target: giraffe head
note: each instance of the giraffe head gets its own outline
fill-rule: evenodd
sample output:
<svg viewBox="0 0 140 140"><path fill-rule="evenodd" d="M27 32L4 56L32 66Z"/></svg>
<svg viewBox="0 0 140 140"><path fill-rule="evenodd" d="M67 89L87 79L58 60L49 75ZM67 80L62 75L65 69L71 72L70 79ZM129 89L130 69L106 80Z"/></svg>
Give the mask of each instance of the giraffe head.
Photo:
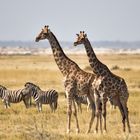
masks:
<svg viewBox="0 0 140 140"><path fill-rule="evenodd" d="M51 32L48 25L47 26L45 25L41 32L39 34L36 38L35 41L38 42L41 40L48 39L49 35L50 31Z"/></svg>
<svg viewBox="0 0 140 140"><path fill-rule="evenodd" d="M87 34L84 33L84 31L80 31L80 34L76 34L77 36L75 43L74 41L74 46L81 45L79 44L84 44L86 37L87 39Z"/></svg>

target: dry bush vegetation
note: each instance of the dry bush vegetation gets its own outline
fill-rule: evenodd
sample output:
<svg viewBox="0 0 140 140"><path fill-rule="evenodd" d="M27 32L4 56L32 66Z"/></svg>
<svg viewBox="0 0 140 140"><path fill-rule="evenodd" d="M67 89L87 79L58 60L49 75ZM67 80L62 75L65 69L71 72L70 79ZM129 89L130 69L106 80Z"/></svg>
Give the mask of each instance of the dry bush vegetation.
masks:
<svg viewBox="0 0 140 140"><path fill-rule="evenodd" d="M107 115L107 125L108 133L101 135L100 133L94 134L95 125L93 125L91 133L87 135L85 133L88 127L89 119L91 112L86 112L86 108L83 104L83 113L78 113L79 122L81 131L81 133L77 135L75 133L75 121L73 115L72 118L71 134L67 136L66 132L67 114L66 100L64 96L63 78L56 64L52 55L44 56L0 56L0 76L1 82L0 84L5 86L10 89L18 89L24 86L25 82L30 81L38 84L41 88L45 90L53 88L59 92L59 102L58 109L55 113L51 113L49 106L43 105L43 113L38 113L37 108L33 107L29 109L25 108L23 103L15 104L11 104L11 109L4 109L4 106L0 99L0 140L46 140L50 139L54 140L58 139L81 140L89 139L108 140L117 139L123 140L127 139L132 140L136 140L140 139L140 89L140 55L112 55L98 55L99 59L106 64L111 68L116 65L120 68L118 69L111 70L115 73L125 78L129 88L130 93L130 97L128 103L130 114L130 121L132 129L132 133L130 134L122 132L121 116L118 109L114 110L110 109L110 106L108 102ZM89 66L87 56L83 55L70 55L70 58L77 62L79 66L83 69ZM89 68L87 71L92 72Z"/></svg>

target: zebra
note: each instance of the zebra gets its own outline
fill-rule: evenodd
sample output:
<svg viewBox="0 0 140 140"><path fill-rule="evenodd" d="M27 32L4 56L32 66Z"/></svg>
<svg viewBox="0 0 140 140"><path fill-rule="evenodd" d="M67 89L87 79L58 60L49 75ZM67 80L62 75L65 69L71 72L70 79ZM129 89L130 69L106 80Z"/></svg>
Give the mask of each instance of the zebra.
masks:
<svg viewBox="0 0 140 140"><path fill-rule="evenodd" d="M86 95L80 95L77 94L73 95L73 97L75 102L76 102L78 110L79 113L79 110L82 114L82 111L81 104L83 104L87 105L87 110L88 112L89 108L91 108L89 99L88 98ZM65 98L67 98L66 94L65 93Z"/></svg>
<svg viewBox="0 0 140 140"><path fill-rule="evenodd" d="M0 86L0 97L1 97L4 104L5 104L5 108L6 108L10 107L10 103L18 103L22 101L22 99L24 103L26 108L30 107L29 106L29 100L31 96L29 89L25 88L17 90L9 90L5 87L1 85Z"/></svg>
<svg viewBox="0 0 140 140"><path fill-rule="evenodd" d="M42 112L42 104L49 104L52 112L55 112L56 108L57 110L58 98L58 92L55 90L54 89L46 91L41 90L40 87L30 82L27 82L25 85L25 87L27 87L32 90L32 94L31 92L33 98L34 98L36 104L38 108L39 113L41 110Z"/></svg>
<svg viewBox="0 0 140 140"><path fill-rule="evenodd" d="M83 104L87 105L87 112L89 110L90 104L90 103L86 95L79 95L75 94L74 97L74 99L77 105L78 109L78 112L79 110L82 114L82 111L81 104Z"/></svg>

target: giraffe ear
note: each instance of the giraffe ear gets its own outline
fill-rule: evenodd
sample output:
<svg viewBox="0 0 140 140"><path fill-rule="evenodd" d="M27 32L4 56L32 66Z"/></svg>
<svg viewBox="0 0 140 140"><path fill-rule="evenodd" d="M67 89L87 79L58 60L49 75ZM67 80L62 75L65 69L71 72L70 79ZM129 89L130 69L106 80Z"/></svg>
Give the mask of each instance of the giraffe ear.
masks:
<svg viewBox="0 0 140 140"><path fill-rule="evenodd" d="M87 37L87 34L85 34L84 37Z"/></svg>
<svg viewBox="0 0 140 140"><path fill-rule="evenodd" d="M48 31L49 34L51 32L49 28Z"/></svg>
<svg viewBox="0 0 140 140"><path fill-rule="evenodd" d="M75 34L78 36L79 38L79 34Z"/></svg>
<svg viewBox="0 0 140 140"><path fill-rule="evenodd" d="M50 26L46 25L43 27L48 29L49 27Z"/></svg>

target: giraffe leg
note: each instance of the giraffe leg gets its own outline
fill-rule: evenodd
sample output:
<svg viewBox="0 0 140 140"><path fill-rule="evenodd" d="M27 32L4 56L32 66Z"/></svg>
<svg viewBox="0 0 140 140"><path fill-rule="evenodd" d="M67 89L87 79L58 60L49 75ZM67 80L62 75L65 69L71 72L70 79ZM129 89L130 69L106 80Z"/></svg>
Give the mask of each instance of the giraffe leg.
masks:
<svg viewBox="0 0 140 140"><path fill-rule="evenodd" d="M89 100L92 112L91 117L89 124L89 127L86 133L89 133L91 129L92 125L94 121L95 115L95 105L93 100L89 94L88 96L88 100Z"/></svg>
<svg viewBox="0 0 140 140"><path fill-rule="evenodd" d="M74 102L75 104L74 98L73 100L73 95L76 94L76 85L75 81L72 80L74 79L70 80L72 79L67 79L64 83L66 93L67 97L67 112L68 116L67 129L67 133L70 133L71 122L72 108L72 103ZM79 126L77 116L77 111L75 114L77 129L78 132L79 130Z"/></svg>
<svg viewBox="0 0 140 140"><path fill-rule="evenodd" d="M89 110L90 106L90 102L88 98L87 99L87 113Z"/></svg>
<svg viewBox="0 0 140 140"><path fill-rule="evenodd" d="M106 123L106 106L107 98L103 98L102 101L101 108L101 112L103 113L101 113L103 116L104 125L103 132L106 133L107 132Z"/></svg>
<svg viewBox="0 0 140 140"><path fill-rule="evenodd" d="M123 102L123 104L121 101L122 105L123 108L126 121L127 122L128 132L131 133L130 123L129 123L128 110L127 104Z"/></svg>
<svg viewBox="0 0 140 140"><path fill-rule="evenodd" d="M79 108L81 114L82 112L82 110L81 103L79 103Z"/></svg>
<svg viewBox="0 0 140 140"><path fill-rule="evenodd" d="M71 119L72 109L72 100L68 97L67 107L68 105L67 109L68 117L67 130L68 135L70 132Z"/></svg>
<svg viewBox="0 0 140 140"><path fill-rule="evenodd" d="M119 102L118 101L118 106L121 114L122 116L123 129L124 133L125 131L125 116L123 108L121 103Z"/></svg>
<svg viewBox="0 0 140 140"><path fill-rule="evenodd" d="M101 106L100 97L98 93L95 93L94 96L95 96L95 100L96 112L96 116L97 120L95 129L95 133L98 133L98 129L99 121L101 113Z"/></svg>
<svg viewBox="0 0 140 140"><path fill-rule="evenodd" d="M79 125L77 115L77 111L74 99L73 102L74 110L74 114L76 121L76 133L79 133L80 129L79 131Z"/></svg>
<svg viewBox="0 0 140 140"><path fill-rule="evenodd" d="M100 119L100 130L102 134L102 114L101 112L99 117Z"/></svg>
<svg viewBox="0 0 140 140"><path fill-rule="evenodd" d="M97 110L96 114L97 122L96 120L96 125L94 133L98 133L98 128L100 116L100 114Z"/></svg>

